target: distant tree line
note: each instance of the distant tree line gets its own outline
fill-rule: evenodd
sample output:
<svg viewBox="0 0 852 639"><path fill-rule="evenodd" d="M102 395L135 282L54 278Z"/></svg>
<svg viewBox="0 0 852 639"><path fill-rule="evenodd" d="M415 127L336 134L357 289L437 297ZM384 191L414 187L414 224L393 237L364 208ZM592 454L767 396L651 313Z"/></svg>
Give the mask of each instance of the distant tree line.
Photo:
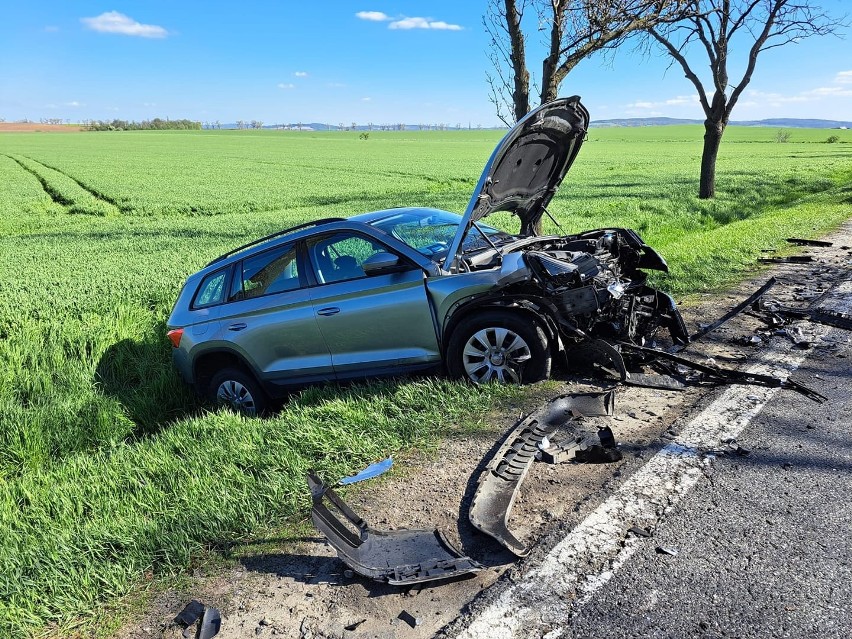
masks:
<svg viewBox="0 0 852 639"><path fill-rule="evenodd" d="M109 121L93 120L83 121L86 130L101 131L146 130L200 130L202 126L201 122L185 119L172 120L168 119L155 118L151 120L142 120L141 122L116 119Z"/></svg>

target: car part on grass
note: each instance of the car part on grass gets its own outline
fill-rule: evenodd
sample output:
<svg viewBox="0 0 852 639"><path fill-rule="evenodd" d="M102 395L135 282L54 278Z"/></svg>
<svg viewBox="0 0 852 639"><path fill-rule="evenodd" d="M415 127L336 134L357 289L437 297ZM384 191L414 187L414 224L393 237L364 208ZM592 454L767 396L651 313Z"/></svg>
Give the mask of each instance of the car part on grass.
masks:
<svg viewBox="0 0 852 639"><path fill-rule="evenodd" d="M786 238L786 241L789 243L801 246L829 247L833 246L833 242L800 238Z"/></svg>
<svg viewBox="0 0 852 639"><path fill-rule="evenodd" d="M370 465L355 475L343 478L338 483L341 485L348 485L377 477L386 472L392 467L393 463L392 457L388 457L388 458Z"/></svg>
<svg viewBox="0 0 852 639"><path fill-rule="evenodd" d="M656 349L623 343L622 350L645 358L645 362L649 363L657 359L667 360L703 373L702 381L713 384L723 384L727 383L740 384L749 384L770 387L778 387L796 391L818 403L822 403L828 399L818 392L790 379L720 367L714 364L704 364L693 361L672 353Z"/></svg>
<svg viewBox="0 0 852 639"><path fill-rule="evenodd" d="M682 351L691 343L700 339L758 302L777 282L776 277L770 277L767 282L751 295L715 321L690 336L688 344L676 344L670 350L670 352L677 353Z"/></svg>
<svg viewBox="0 0 852 639"><path fill-rule="evenodd" d="M558 428L585 416L612 416L614 409L615 392L610 390L602 393L581 393L564 395L557 397L519 422L508 435L480 476L477 488L470 507L469 516L471 523L478 529L492 537L518 556L526 556L530 549L509 530L508 521L519 489L535 457L544 438L556 432Z"/></svg>
<svg viewBox="0 0 852 639"><path fill-rule="evenodd" d="M771 264L808 264L814 262L814 257L807 255L793 255L795 256L758 258L758 263Z"/></svg>
<svg viewBox="0 0 852 639"><path fill-rule="evenodd" d="M326 536L341 560L361 575L393 585L408 585L423 582L454 577L481 570L482 566L453 547L439 530L406 529L387 531L373 529L313 473L308 473L307 479L313 502L311 514L315 527Z"/></svg>
<svg viewBox="0 0 852 639"><path fill-rule="evenodd" d="M174 623L181 625L184 629L182 634L185 639L189 639L192 634L190 629L200 620L195 635L195 639L210 639L219 633L221 626L221 615L218 609L207 606L196 600L192 600L174 619Z"/></svg>

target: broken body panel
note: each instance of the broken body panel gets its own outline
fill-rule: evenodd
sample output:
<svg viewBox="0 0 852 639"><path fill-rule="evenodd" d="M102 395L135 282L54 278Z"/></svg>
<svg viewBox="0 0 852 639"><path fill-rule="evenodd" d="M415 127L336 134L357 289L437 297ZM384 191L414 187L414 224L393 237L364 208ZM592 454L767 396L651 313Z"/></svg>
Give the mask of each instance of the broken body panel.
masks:
<svg viewBox="0 0 852 639"><path fill-rule="evenodd" d="M481 475L469 512L470 521L476 528L492 537L518 556L526 556L531 549L509 529L508 523L517 494L543 442L561 427L565 428L570 422L582 417L612 416L614 408L614 391L602 393L585 393L559 396L518 423L508 435Z"/></svg>
<svg viewBox="0 0 852 639"><path fill-rule="evenodd" d="M439 530L406 529L391 531L374 530L313 473L309 473L307 478L312 498L312 520L316 528L324 534L344 562L359 574L394 585L409 585L423 582L455 577L480 570L482 566L454 548Z"/></svg>

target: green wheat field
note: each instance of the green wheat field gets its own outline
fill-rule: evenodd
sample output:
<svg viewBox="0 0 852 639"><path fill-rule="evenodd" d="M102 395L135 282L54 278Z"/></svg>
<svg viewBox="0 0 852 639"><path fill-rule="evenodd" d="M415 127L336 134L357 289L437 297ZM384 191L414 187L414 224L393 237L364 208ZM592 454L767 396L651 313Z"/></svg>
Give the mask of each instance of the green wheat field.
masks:
<svg viewBox="0 0 852 639"><path fill-rule="evenodd" d="M194 559L225 542L249 538L253 531L303 517L309 505L303 473L311 467L333 480L388 454L435 445L438 438L477 427L495 404L519 397L518 388L478 388L437 378L420 378L311 389L292 397L279 413L264 419L245 419L196 401L172 369L164 324L185 277L222 252L257 237L311 219L404 205L430 206L462 212L500 131L373 132L364 140L355 132L205 131L69 133L0 133L0 636L25 637L85 630L153 575L155 580L178 574ZM550 209L566 233L604 226L633 227L668 259L672 273L654 281L679 297L725 286L753 271L761 248L784 248L786 236L818 237L852 216L852 131L791 130L788 142L780 143L775 129L729 128L717 167L717 199L697 200L702 127L594 128Z"/></svg>

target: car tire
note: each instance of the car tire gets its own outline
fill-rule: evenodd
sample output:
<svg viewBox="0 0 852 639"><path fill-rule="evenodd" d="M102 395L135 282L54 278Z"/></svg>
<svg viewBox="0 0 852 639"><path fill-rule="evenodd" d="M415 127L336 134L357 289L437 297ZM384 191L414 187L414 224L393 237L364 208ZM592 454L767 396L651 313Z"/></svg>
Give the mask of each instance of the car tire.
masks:
<svg viewBox="0 0 852 639"><path fill-rule="evenodd" d="M472 316L462 321L453 332L448 343L446 366L451 377L481 383L494 380L505 383L531 383L545 379L549 376L551 368L551 354L547 335L538 323L524 315L505 311L486 311Z"/></svg>
<svg viewBox="0 0 852 639"><path fill-rule="evenodd" d="M212 376L209 388L209 397L216 404L220 406L228 406L233 410L247 416L257 416L263 414L269 406L269 400L262 388L252 375L238 368L224 368Z"/></svg>

